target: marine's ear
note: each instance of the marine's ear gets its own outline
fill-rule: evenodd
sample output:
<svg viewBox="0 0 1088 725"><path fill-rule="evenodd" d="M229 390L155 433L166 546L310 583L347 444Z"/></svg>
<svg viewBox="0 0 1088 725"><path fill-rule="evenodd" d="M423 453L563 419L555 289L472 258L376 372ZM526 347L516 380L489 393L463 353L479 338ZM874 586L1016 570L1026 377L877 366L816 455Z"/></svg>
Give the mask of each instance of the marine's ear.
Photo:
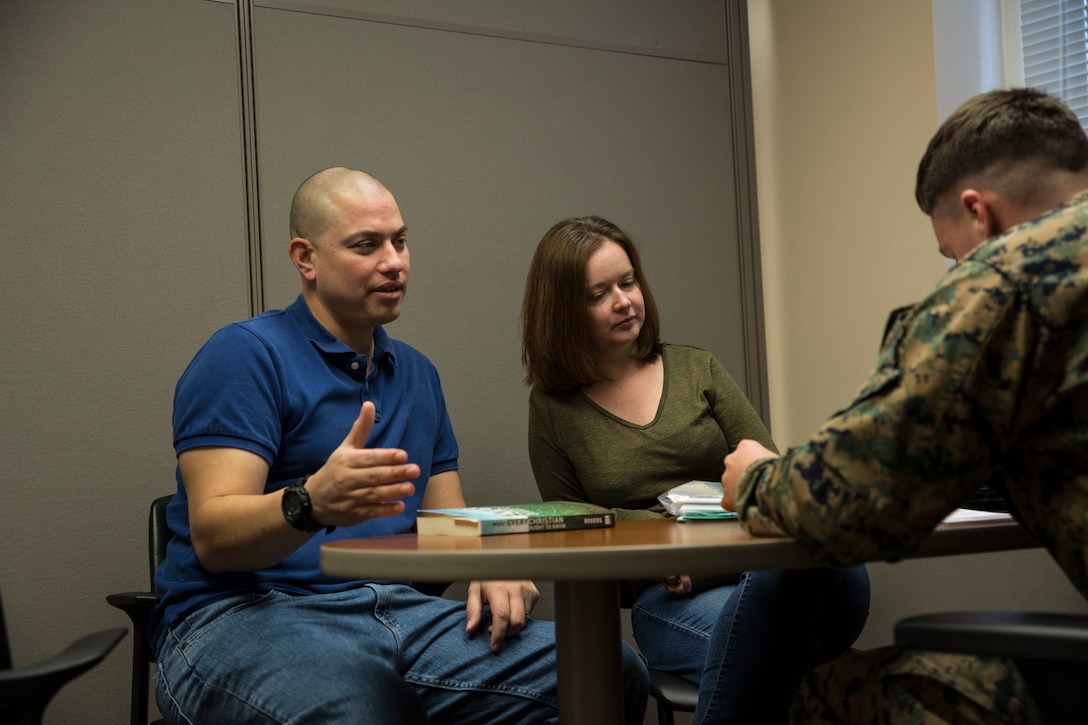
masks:
<svg viewBox="0 0 1088 725"><path fill-rule="evenodd" d="M1001 203L1000 197L990 192L969 188L960 193L960 203L968 216L971 226L972 233L977 245L1004 231L1006 227L1002 224Z"/></svg>

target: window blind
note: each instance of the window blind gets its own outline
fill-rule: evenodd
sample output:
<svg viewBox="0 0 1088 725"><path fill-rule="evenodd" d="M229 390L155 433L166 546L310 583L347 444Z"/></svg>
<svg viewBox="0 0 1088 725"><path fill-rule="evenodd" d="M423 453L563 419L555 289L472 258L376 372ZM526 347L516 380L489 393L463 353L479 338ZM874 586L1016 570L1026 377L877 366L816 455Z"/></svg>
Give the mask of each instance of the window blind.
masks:
<svg viewBox="0 0 1088 725"><path fill-rule="evenodd" d="M1077 115L1083 126L1088 127L1088 0L1020 0L1020 29L1022 48L1024 85L1044 90L1061 98Z"/></svg>

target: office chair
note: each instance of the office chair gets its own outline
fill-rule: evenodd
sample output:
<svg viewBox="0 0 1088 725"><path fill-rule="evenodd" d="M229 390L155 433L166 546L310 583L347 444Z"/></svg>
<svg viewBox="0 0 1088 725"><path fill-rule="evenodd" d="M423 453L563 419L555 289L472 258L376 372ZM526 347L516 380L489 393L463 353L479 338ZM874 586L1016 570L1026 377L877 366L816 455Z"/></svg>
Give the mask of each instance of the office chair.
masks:
<svg viewBox="0 0 1088 725"><path fill-rule="evenodd" d="M152 660L147 631L149 622L159 597L155 589L154 576L159 563L165 559L167 545L172 535L166 523L166 509L173 495L167 495L155 499L151 504L149 518L149 534L148 541L150 588L146 591L117 593L106 596L107 602L125 612L132 622L134 631L131 674L130 725L147 725L150 687L150 669ZM151 725L165 725L166 720L158 720Z"/></svg>
<svg viewBox="0 0 1088 725"><path fill-rule="evenodd" d="M1023 676L1046 722L1052 725L1083 722L1088 708L1088 621L1088 615L1019 612L1013 611L970 611L924 614L899 621L895 628L895 643L902 648L1011 657Z"/></svg>
<svg viewBox="0 0 1088 725"><path fill-rule="evenodd" d="M95 666L105 658L128 632L123 628L113 628L95 632L76 641L52 658L36 664L19 667L13 667L7 629L0 601L0 722L15 725L29 725L41 723L46 708L52 698L66 683Z"/></svg>
<svg viewBox="0 0 1088 725"><path fill-rule="evenodd" d="M148 725L148 713L150 686L151 653L147 633L148 624L159 598L154 582L155 573L160 563L165 559L167 546L173 535L166 523L166 509L174 495L167 495L152 500L149 516L148 542L150 589L146 591L117 593L108 595L107 602L125 612L132 620L134 631L131 677L130 725ZM412 585L419 591L434 596L442 596L450 583L418 583ZM151 725L168 725L168 720L155 720Z"/></svg>
<svg viewBox="0 0 1088 725"><path fill-rule="evenodd" d="M656 703L658 725L674 725L674 712L694 713L698 699L698 687L688 681L665 672L649 668L650 692Z"/></svg>
<svg viewBox="0 0 1088 725"><path fill-rule="evenodd" d="M658 725L674 725L674 712L694 713L698 699L698 686L667 672L652 669L647 665L650 695L655 699ZM627 585L621 585L619 598L620 608L630 610L634 602L634 594ZM640 654L644 664L646 658Z"/></svg>

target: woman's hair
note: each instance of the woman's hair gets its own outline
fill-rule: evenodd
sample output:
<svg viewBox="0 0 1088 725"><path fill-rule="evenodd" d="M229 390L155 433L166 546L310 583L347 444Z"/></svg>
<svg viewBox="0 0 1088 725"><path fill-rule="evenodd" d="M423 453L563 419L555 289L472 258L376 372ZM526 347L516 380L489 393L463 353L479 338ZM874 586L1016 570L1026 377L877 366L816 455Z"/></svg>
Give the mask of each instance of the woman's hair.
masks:
<svg viewBox="0 0 1088 725"><path fill-rule="evenodd" d="M650 359L661 351L659 315L643 271L636 244L624 231L605 219L595 216L568 218L556 224L544 235L537 247L528 272L522 308L522 361L527 370L525 382L549 393L572 391L604 379L595 357L590 331L586 269L589 258L608 240L617 243L628 255L644 300L645 317L637 342L637 357L642 360Z"/></svg>

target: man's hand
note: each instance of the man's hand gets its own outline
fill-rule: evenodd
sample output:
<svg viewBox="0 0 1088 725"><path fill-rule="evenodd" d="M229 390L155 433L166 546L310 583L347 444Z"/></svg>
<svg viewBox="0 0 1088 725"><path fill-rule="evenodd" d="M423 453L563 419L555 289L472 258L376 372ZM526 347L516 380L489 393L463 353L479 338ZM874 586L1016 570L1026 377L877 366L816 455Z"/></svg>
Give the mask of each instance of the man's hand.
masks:
<svg viewBox="0 0 1088 725"><path fill-rule="evenodd" d="M466 608L467 619L466 632L471 633L476 631L483 619L483 608L485 604L489 605L491 613L491 624L488 629L490 636L490 647L493 652L498 652L504 639L515 635L525 627L527 618L539 599L539 591L531 581L504 582L500 581L472 581L469 587Z"/></svg>
<svg viewBox="0 0 1088 725"><path fill-rule="evenodd" d="M662 581L663 586L670 592L676 594L687 594L691 592L692 586L690 575L671 575L665 577Z"/></svg>
<svg viewBox="0 0 1088 725"><path fill-rule="evenodd" d="M404 510L404 503L398 500L412 495L416 487L408 481L421 475L419 466L408 462L405 450L366 448L366 441L374 425L375 409L373 402L363 402L359 416L353 424L347 436L317 472L310 476L306 486L313 503L313 517L324 525L349 526L369 519L396 515Z"/></svg>
<svg viewBox="0 0 1088 725"><path fill-rule="evenodd" d="M722 476L723 496L721 504L726 510L735 511L735 502L738 484L741 478L749 466L756 461L771 458L775 458L779 456L761 444L751 439L746 439L741 441L733 451L724 458L725 469Z"/></svg>

